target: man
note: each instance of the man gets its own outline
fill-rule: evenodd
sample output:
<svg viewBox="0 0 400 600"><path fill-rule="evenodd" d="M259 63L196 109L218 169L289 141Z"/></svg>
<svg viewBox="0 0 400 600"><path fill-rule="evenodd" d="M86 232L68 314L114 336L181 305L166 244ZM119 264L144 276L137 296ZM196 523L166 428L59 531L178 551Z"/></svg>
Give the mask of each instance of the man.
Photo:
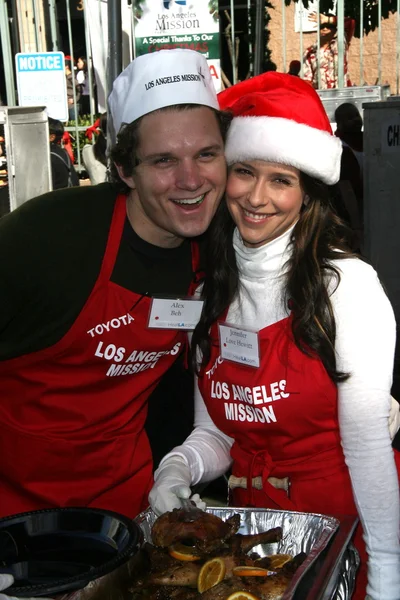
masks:
<svg viewBox="0 0 400 600"><path fill-rule="evenodd" d="M139 57L116 79L110 98L110 112L119 139L112 153L114 176L126 194L119 194L111 184L60 190L32 200L0 220L0 248L8 259L0 264L2 291L0 303L0 421L3 429L0 438L0 516L46 507L79 505L110 509L132 517L148 505L147 496L152 483L151 449L144 429L149 395L185 348L186 332L181 330L181 321L188 323L192 306L186 300L198 270L197 245L189 241L205 232L223 195L226 179L223 139L226 125L220 113L206 58L191 50L167 50ZM169 321L157 329L157 319Z"/></svg>
<svg viewBox="0 0 400 600"><path fill-rule="evenodd" d="M50 156L51 164L53 190L60 189L68 187L79 186L79 179L74 167L68 154L61 144L64 133L64 126L60 121L50 117L48 118L49 128Z"/></svg>
<svg viewBox="0 0 400 600"><path fill-rule="evenodd" d="M303 62L303 79L310 82L315 89L330 89L338 87L338 64L339 58L337 34L337 16L327 15L320 13L320 40L319 61L318 58L318 48L316 43L309 47L304 55ZM355 21L350 18L346 18L344 23L345 31L344 74L344 87L352 86L348 71L348 50L350 42L354 33ZM309 17L310 21L317 23L317 13L311 13ZM318 85L318 69L320 73L320 85Z"/></svg>

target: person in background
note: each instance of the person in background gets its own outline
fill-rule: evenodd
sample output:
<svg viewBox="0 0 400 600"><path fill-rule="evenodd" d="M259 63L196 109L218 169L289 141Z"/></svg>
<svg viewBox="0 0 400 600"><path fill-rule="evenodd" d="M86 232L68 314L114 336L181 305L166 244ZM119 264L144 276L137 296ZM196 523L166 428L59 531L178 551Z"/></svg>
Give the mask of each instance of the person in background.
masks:
<svg viewBox="0 0 400 600"><path fill-rule="evenodd" d="M311 84L316 89L330 89L338 87L338 67L339 59L337 33L337 18L333 15L326 15L321 13L319 17L320 19L320 40L319 63L318 62L318 47L316 43L309 47L305 53L303 59L303 79ZM352 85L350 79L348 69L348 51L350 42L354 33L355 21L350 18L345 18L344 26L345 30L344 74L344 87ZM309 17L310 21L317 23L317 13L311 13ZM320 85L318 85L318 68L320 73Z"/></svg>
<svg viewBox="0 0 400 600"><path fill-rule="evenodd" d="M0 124L0 217L4 216L4 215L9 213L10 207L9 199L8 176L6 156L4 133L4 126Z"/></svg>
<svg viewBox="0 0 400 600"><path fill-rule="evenodd" d="M350 102L346 102L339 105L335 112L336 129L335 134L341 141L344 148L350 148L356 159L359 165L361 176L363 171L363 120L357 106Z"/></svg>
<svg viewBox="0 0 400 600"><path fill-rule="evenodd" d="M299 76L299 75L301 68L301 64L299 60L292 60L289 65L289 69L288 74L295 76Z"/></svg>
<svg viewBox="0 0 400 600"><path fill-rule="evenodd" d="M50 155L53 190L75 186L79 186L79 179L74 167L68 154L62 146L62 141L64 133L64 125L58 120L48 117L49 129Z"/></svg>
<svg viewBox="0 0 400 600"><path fill-rule="evenodd" d="M77 69L76 79L80 87L80 115L88 115L91 113L90 104L90 94L88 74L87 62L85 58L79 57L77 61Z"/></svg>
<svg viewBox="0 0 400 600"><path fill-rule="evenodd" d="M31 200L0 220L0 250L13 258L0 264L0 278L4 291L0 299L0 420L3 428L0 438L0 516L49 507L84 506L109 509L133 518L148 505L147 497L152 485L152 454L145 428L149 399L156 386L184 352L187 337L181 327L182 317L189 328L191 304L184 302L180 316L171 314L171 298L186 298L201 275L200 247L195 239L206 231L224 192L226 181L224 137L231 118L220 112L215 89L205 57L191 50L175 49L139 56L115 79L109 99L110 113L118 139L111 153L113 183L59 190ZM175 415L176 436L181 436L182 422L172 398L163 422ZM151 327L150 317L157 326L158 311L167 311L168 328Z"/></svg>
<svg viewBox="0 0 400 600"><path fill-rule="evenodd" d="M344 217L350 225L355 234L355 239L360 249L363 247L363 135L362 128L363 124L362 119L357 107L351 103L343 103L336 109L335 113L336 129L335 134L341 141L343 148L341 160L340 183L343 201L343 207L347 214L347 217L339 212L340 216Z"/></svg>
<svg viewBox="0 0 400 600"><path fill-rule="evenodd" d="M197 371L195 428L192 434L161 461L149 499L157 515L180 505L179 498L191 496L191 485L211 480L232 468L229 485L231 505L357 517L361 520L354 540L362 559L353 600L388 600L398 600L400 588L400 521L399 484L400 452L393 451L388 428L396 328L392 307L373 268L352 252L346 242L347 228L331 210L331 197L340 175L341 141L334 136L320 97L306 82L288 75L267 73L228 88L219 95L220 108L234 113L226 144L226 156L229 167L226 202L222 203L210 228L205 280L199 296L204 300L203 312L192 337L192 358Z"/></svg>
<svg viewBox="0 0 400 600"><path fill-rule="evenodd" d="M97 134L96 140L94 144L85 144L82 153L83 162L90 179L92 186L106 181L107 177L107 159L106 155L107 145L107 113L103 113L93 126L94 127L89 128L91 135Z"/></svg>
<svg viewBox="0 0 400 600"><path fill-rule="evenodd" d="M67 90L68 116L69 120L74 120L75 122L78 118L80 106L79 107L80 93L80 87L78 81L77 81L73 72L73 65L72 61L70 57L65 57L65 66L66 86ZM74 81L75 83L75 90L76 106L74 106Z"/></svg>

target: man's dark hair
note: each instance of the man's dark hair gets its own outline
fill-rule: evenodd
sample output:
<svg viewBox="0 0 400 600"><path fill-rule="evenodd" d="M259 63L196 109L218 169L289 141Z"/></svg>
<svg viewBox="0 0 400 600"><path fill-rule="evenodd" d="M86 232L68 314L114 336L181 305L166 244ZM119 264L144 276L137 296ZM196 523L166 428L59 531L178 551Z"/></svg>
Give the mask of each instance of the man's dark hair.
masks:
<svg viewBox="0 0 400 600"><path fill-rule="evenodd" d="M64 63L65 68L67 68L71 71L73 70L72 63L71 59L66 59L65 58Z"/></svg>
<svg viewBox="0 0 400 600"><path fill-rule="evenodd" d="M111 160L110 167L110 180L118 186L119 190L123 193L127 193L131 190L120 178L117 170L116 165L120 166L125 176L130 177L133 173L135 168L139 163L137 155L137 150L139 143L139 131L141 120L147 115L144 115L132 123L123 127L117 137L117 142L111 150L110 155ZM233 116L229 112L215 110L210 108L214 113L218 122L223 140L225 141L227 132ZM190 110L203 106L195 104L182 104L162 108L160 111L181 110Z"/></svg>
<svg viewBox="0 0 400 600"><path fill-rule="evenodd" d="M49 129L49 133L55 135L55 143L60 143L62 139L64 132L64 127L62 123L58 120L48 117Z"/></svg>

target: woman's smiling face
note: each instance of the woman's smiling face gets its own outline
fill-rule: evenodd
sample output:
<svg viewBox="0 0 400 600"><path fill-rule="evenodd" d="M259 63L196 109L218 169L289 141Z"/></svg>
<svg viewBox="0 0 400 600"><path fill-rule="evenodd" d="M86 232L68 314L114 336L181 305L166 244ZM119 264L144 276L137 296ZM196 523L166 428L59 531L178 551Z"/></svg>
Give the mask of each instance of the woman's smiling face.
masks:
<svg viewBox="0 0 400 600"><path fill-rule="evenodd" d="M252 160L233 164L230 168L226 191L227 206L243 240L244 244L249 247L259 247L277 238L290 228L298 219L304 199L304 193L301 187L300 172L296 167L260 160Z"/></svg>

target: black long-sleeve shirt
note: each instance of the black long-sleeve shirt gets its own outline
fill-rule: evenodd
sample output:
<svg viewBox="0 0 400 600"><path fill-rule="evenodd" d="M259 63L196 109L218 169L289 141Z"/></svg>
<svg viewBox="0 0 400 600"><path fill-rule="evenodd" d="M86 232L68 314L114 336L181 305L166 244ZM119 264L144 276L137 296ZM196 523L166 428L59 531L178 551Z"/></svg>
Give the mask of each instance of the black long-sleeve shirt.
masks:
<svg viewBox="0 0 400 600"><path fill-rule="evenodd" d="M48 348L59 341L68 331L81 311L98 277L106 245L117 193L111 184L105 183L101 185L62 189L31 200L0 220L0 361ZM188 239L178 248L168 249L156 247L142 240L126 220L118 254L111 279L117 284L137 293L176 296L186 295L192 278L191 245ZM150 399L150 411L148 431L156 461L173 446L182 441L190 431L193 420L192 380L179 362L165 378Z"/></svg>

